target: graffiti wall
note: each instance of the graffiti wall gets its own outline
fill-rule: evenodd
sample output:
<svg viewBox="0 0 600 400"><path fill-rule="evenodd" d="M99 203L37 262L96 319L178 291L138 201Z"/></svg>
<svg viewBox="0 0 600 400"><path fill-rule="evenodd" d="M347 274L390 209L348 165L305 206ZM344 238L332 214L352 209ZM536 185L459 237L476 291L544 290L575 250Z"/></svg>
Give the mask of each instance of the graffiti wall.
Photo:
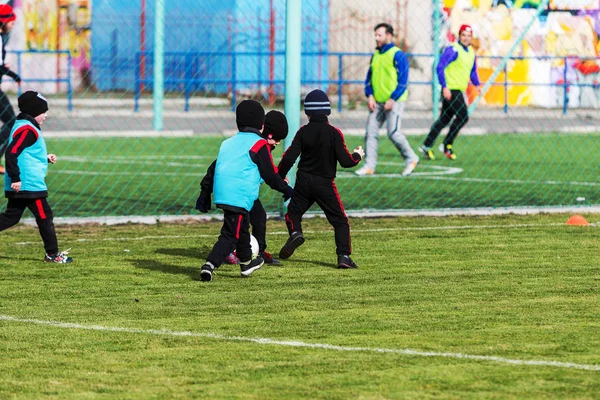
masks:
<svg viewBox="0 0 600 400"><path fill-rule="evenodd" d="M570 107L600 107L600 90L591 86L600 82L600 65L597 60L600 48L598 37L600 30L600 8L598 0L554 0L525 34L524 40L512 55L523 59L510 61L495 83L502 84L506 81L511 84L506 91L503 85L493 86L484 98L488 105L503 105L506 97L509 105L531 105L545 107L560 107L566 98ZM474 46L479 57L478 64L480 76L484 81L491 76L497 66L536 15L536 8L542 0L515 1L468 0L444 0L445 27L443 37L445 44L453 41L461 23L471 24L474 29ZM587 84L591 87L568 86L566 97L563 84ZM474 97L474 89L469 92ZM558 85L553 87L545 84Z"/></svg>
<svg viewBox="0 0 600 400"><path fill-rule="evenodd" d="M26 51L18 57L14 54L9 53L8 61L13 65L13 69L18 69L25 82L25 87L51 93L66 90L66 83L51 82L57 77L66 78L68 69L66 55L59 56L54 52L58 50L68 50L71 55L71 73L72 83L75 88L86 89L90 87L91 43L91 12L92 0L12 0L4 2L13 6L17 18L15 26L12 32L7 47L11 51ZM2 88L10 90L15 89L15 85L5 78ZM29 80L48 80L48 82L26 82Z"/></svg>

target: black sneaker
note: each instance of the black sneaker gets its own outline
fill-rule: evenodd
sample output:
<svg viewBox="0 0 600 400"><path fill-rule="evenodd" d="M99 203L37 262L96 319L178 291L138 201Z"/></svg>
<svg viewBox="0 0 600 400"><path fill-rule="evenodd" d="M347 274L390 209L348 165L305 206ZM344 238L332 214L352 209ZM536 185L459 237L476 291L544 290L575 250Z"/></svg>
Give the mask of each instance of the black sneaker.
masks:
<svg viewBox="0 0 600 400"><path fill-rule="evenodd" d="M261 268L264 263L264 259L262 257L258 256L258 257L248 262L245 263L240 261L241 275L246 277L251 275L252 273L260 268Z"/></svg>
<svg viewBox="0 0 600 400"><path fill-rule="evenodd" d="M273 257L269 252L263 251L264 252L259 252L259 256L262 258L263 258L265 264L277 265L281 265L281 262L277 259L273 258Z"/></svg>
<svg viewBox="0 0 600 400"><path fill-rule="evenodd" d="M294 231L290 236L284 245L281 249L278 256L282 259L286 259L290 257L298 247L299 247L305 242L305 238L304 238L302 233L298 231Z"/></svg>
<svg viewBox="0 0 600 400"><path fill-rule="evenodd" d="M44 258L44 262L59 263L70 263L74 260L73 259L67 255L70 249L65 251L56 253L52 255L46 254Z"/></svg>
<svg viewBox="0 0 600 400"><path fill-rule="evenodd" d="M207 262L201 267L200 276L200 280L208 282L213 280L214 267L211 263Z"/></svg>
<svg viewBox="0 0 600 400"><path fill-rule="evenodd" d="M358 265L351 259L349 255L338 255L338 268L343 269L357 269Z"/></svg>

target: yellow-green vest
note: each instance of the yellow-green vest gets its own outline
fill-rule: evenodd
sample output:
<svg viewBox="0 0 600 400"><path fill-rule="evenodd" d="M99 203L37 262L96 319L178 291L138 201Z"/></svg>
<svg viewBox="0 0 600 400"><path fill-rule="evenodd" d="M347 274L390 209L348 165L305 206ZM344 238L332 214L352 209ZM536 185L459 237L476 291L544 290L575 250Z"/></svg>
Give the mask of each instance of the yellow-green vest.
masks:
<svg viewBox="0 0 600 400"><path fill-rule="evenodd" d="M465 92L470 81L470 75L475 62L475 53L471 45L466 52L461 44L457 43L453 43L452 46L458 54L457 59L451 63L446 67L444 72L447 86L448 89L453 90L458 90Z"/></svg>
<svg viewBox="0 0 600 400"><path fill-rule="evenodd" d="M392 94L398 86L398 75L394 61L395 54L400 50L398 47L394 46L382 54L378 51L374 53L371 63L371 83L373 90L375 100L379 103L383 103L390 99ZM405 91L398 101L406 101L408 94L408 90Z"/></svg>

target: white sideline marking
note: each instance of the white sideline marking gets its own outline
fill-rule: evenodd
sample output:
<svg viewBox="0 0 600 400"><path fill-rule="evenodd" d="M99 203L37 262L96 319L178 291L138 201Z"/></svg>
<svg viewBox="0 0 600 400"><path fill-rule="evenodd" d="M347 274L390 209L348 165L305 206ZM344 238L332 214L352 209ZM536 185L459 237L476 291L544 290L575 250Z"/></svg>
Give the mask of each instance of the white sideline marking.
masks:
<svg viewBox="0 0 600 400"><path fill-rule="evenodd" d="M190 137L194 136L194 132L191 130L151 131L153 130L143 131L126 131L128 130L120 131L115 130L105 131L99 130L89 131L80 130L78 131L52 131L44 132L43 136L46 138L100 138L123 137L160 137L173 138Z"/></svg>
<svg viewBox="0 0 600 400"><path fill-rule="evenodd" d="M86 325L43 320L18 318L4 315L0 315L0 320L4 321L49 326L57 328L112 332L187 337L206 338L230 341L249 342L258 344L317 349L351 352L366 352L396 354L426 357L440 357L493 362L514 365L543 366L559 368L578 369L592 371L600 371L600 365L579 364L570 362L539 360L531 360L513 359L496 356L473 355L460 353L426 351L410 349L379 348L371 347L350 347L316 343L310 343L299 341L285 341L266 338L255 338L236 336L229 336L211 333L198 333L187 331L174 331L163 329L158 330L103 326L99 325Z"/></svg>
<svg viewBox="0 0 600 400"><path fill-rule="evenodd" d="M419 227L384 228L364 229L352 229L351 233L369 233L388 232L411 231L449 230L484 229L492 229L542 227L561 226L566 224L560 223L551 223L547 224L522 224L500 225L475 225L453 226ZM209 238L216 238L217 234L200 234L196 235L159 235L153 236L131 237L115 238L117 237L105 238L82 238L73 240L69 242L88 242L92 241L96 242L109 241L134 241L151 240L174 239ZM306 234L311 234L332 233L333 229L325 230L308 230L302 231ZM288 231L273 231L266 234L272 236L288 235ZM40 242L18 242L14 245L28 245L37 244Z"/></svg>
<svg viewBox="0 0 600 400"><path fill-rule="evenodd" d="M437 175L439 176L424 176L423 179L436 180L443 180L460 181L469 182L492 183L505 183L522 184L533 185L537 184L554 185L562 185L585 186L591 186L593 187L600 186L600 182L591 182L569 181L557 181L549 180L541 181L529 180L507 179L483 178L455 177L447 177Z"/></svg>
<svg viewBox="0 0 600 400"><path fill-rule="evenodd" d="M433 165L420 165L417 171L412 173L411 176L437 176L458 174L464 171L462 168L454 167L449 167ZM369 178L407 178L399 173L389 173L358 176L353 172L342 171L337 173L337 178L342 179L347 179L354 178L352 179ZM401 166L404 168L405 163L385 162L381 162L382 165ZM424 167L435 170L432 172L424 172L418 171Z"/></svg>

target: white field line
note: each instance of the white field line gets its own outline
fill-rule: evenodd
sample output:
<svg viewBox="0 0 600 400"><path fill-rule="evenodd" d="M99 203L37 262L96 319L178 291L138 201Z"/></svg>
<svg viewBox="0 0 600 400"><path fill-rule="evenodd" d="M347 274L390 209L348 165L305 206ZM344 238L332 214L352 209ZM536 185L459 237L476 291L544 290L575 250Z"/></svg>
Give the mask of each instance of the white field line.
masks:
<svg viewBox="0 0 600 400"><path fill-rule="evenodd" d="M370 233L412 231L452 230L483 229L512 229L536 227L543 227L562 226L562 223L550 223L546 224L522 224L500 225L468 225L424 227L410 227L388 228L360 229L351 229L352 234L361 233ZM217 238L217 234L199 234L197 235L162 235L118 238L114 237L104 238L82 238L68 241L74 243L78 242L129 241L160 240L171 239L213 238ZM304 234L313 234L332 233L333 229L325 230L305 230ZM288 235L288 231L273 231L266 234L274 236L284 235ZM30 245L37 244L40 242L18 242L14 245Z"/></svg>
<svg viewBox="0 0 600 400"><path fill-rule="evenodd" d="M551 185L561 185L584 186L588 186L595 187L600 186L600 182L560 181L547 180L545 181L525 180L511 179L480 178L458 177L451 177L441 176L422 176L422 179L435 180L445 180L467 182L490 183L502 183L521 184L534 185L538 184Z"/></svg>
<svg viewBox="0 0 600 400"><path fill-rule="evenodd" d="M318 343L310 343L299 341L286 341L267 338L256 338L237 336L232 336L210 333L199 333L187 331L174 331L163 329L159 330L104 326L100 325L86 325L53 321L19 318L4 315L0 315L0 321L50 326L55 328L124 333L183 337L206 338L219 340L254 343L264 345L307 348L349 352L364 352L405 355L410 356L450 358L492 362L513 365L550 367L596 371L600 371L600 365L580 364L576 363L546 360L533 360L513 359L496 356L487 356L448 352L438 352L409 349L382 348L370 347L349 347Z"/></svg>
<svg viewBox="0 0 600 400"><path fill-rule="evenodd" d="M119 131L115 130L81 130L79 131L52 131L44 132L43 136L46 138L101 138L124 137L160 137L173 138L190 137L194 136L194 132L191 130L151 131L153 130L142 131L128 130Z"/></svg>

